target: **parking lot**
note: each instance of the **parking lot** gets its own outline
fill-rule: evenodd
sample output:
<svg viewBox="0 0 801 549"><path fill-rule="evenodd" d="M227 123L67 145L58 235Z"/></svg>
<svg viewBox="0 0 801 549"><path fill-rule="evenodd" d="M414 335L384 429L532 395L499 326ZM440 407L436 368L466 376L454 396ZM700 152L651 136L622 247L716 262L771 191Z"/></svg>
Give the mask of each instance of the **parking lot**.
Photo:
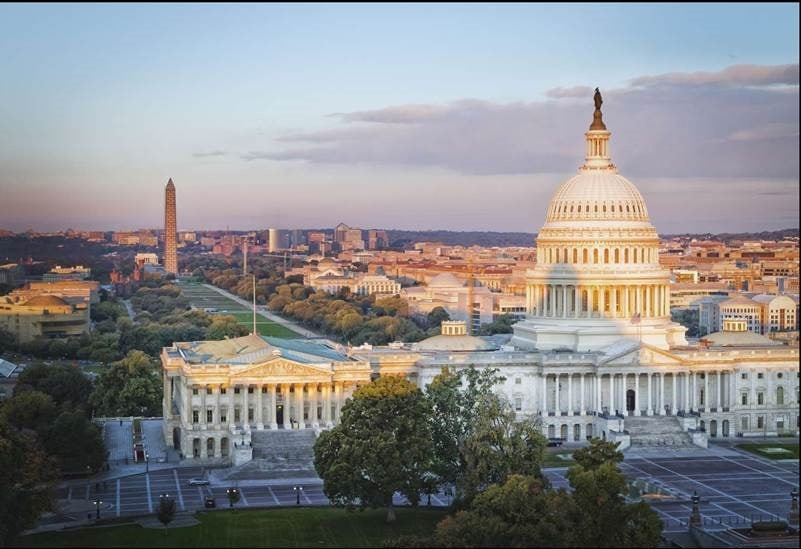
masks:
<svg viewBox="0 0 801 549"><path fill-rule="evenodd" d="M685 531L692 506L691 499L695 491L701 498L700 509L705 526L722 528L755 520L780 517L785 520L790 507L791 491L799 488L799 461L781 462L770 461L738 451L732 456L708 456L673 458L649 458L639 457L625 460L620 467L629 479L642 479L676 496L670 500L651 502L653 508L658 512L665 523L665 532ZM546 471L554 487L567 487L566 469Z"/></svg>

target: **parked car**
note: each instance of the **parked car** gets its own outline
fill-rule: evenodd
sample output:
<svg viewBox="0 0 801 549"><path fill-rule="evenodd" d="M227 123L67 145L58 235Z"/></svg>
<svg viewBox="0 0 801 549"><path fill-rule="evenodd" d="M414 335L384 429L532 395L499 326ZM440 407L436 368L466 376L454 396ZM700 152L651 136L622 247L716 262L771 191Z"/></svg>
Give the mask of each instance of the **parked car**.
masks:
<svg viewBox="0 0 801 549"><path fill-rule="evenodd" d="M195 477L197 478L193 478L189 479L188 484L191 486L207 485L209 484L209 480L203 478Z"/></svg>

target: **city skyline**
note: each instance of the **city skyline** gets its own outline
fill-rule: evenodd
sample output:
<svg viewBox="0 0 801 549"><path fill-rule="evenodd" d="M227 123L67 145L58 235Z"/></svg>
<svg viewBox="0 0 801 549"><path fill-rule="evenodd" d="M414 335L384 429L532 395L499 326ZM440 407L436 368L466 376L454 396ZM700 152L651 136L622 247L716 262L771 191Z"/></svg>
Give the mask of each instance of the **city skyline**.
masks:
<svg viewBox="0 0 801 549"><path fill-rule="evenodd" d="M604 92L607 125L615 138L611 156L653 205L651 215L661 233L757 231L798 227L798 6L466 6L455 19L447 7L352 6L256 6L255 11L197 6L71 6L42 8L5 5L0 42L18 54L0 62L12 85L0 91L0 126L9 137L2 152L0 228L13 230L110 229L159 226L162 185L171 177L182 190L179 229L335 226L340 220L362 227L536 232L544 218L542 208L562 181L582 164L576 137L587 128L586 105L596 85ZM299 30L321 33L313 45L294 40ZM605 29L603 42L586 39L599 29ZM30 27L48 38L31 38Z"/></svg>

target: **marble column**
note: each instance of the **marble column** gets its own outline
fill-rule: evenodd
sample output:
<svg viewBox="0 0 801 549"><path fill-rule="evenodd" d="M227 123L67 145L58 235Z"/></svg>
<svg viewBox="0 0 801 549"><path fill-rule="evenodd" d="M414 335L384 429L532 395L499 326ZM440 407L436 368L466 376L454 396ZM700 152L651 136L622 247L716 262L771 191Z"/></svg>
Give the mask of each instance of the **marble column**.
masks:
<svg viewBox="0 0 801 549"><path fill-rule="evenodd" d="M574 306L573 315L574 319L579 317L579 312L581 308L581 300L580 289L578 285L574 285Z"/></svg>
<svg viewBox="0 0 801 549"><path fill-rule="evenodd" d="M335 407L334 411L335 415L334 419L335 423L339 423L340 419L340 415L342 403L342 388L343 390L342 382L335 382L334 388L335 390Z"/></svg>
<svg viewBox="0 0 801 549"><path fill-rule="evenodd" d="M629 295L630 288L627 286L622 287L622 297L623 305L622 303L623 311L623 318L630 318Z"/></svg>
<svg viewBox="0 0 801 549"><path fill-rule="evenodd" d="M665 405L666 397L665 379L666 377L664 373L659 373L659 403L660 415L666 415Z"/></svg>
<svg viewBox="0 0 801 549"><path fill-rule="evenodd" d="M574 414L573 398L572 383L572 377L573 377L572 373L568 373L568 416L573 416Z"/></svg>
<svg viewBox="0 0 801 549"><path fill-rule="evenodd" d="M562 318L568 318L568 289L567 285L561 285L562 303Z"/></svg>
<svg viewBox="0 0 801 549"><path fill-rule="evenodd" d="M653 415L652 396L652 382L653 374L648 372L647 377L647 404L646 415L649 416Z"/></svg>
<svg viewBox="0 0 801 549"><path fill-rule="evenodd" d="M602 414L603 411L602 406L601 380L601 376L597 371L594 376L596 391L595 408L598 415Z"/></svg>
<svg viewBox="0 0 801 549"><path fill-rule="evenodd" d="M263 405L263 388L262 384L257 384L255 389L257 392L256 400L257 404L256 416L255 419L257 423L257 430L264 430Z"/></svg>
<svg viewBox="0 0 801 549"><path fill-rule="evenodd" d="M543 372L541 376L542 386L542 399L541 408L543 417L548 415L547 387L547 373Z"/></svg>
<svg viewBox="0 0 801 549"><path fill-rule="evenodd" d="M640 373L636 372L634 375L635 379L635 405L634 416L641 416L640 403L640 383L639 381L640 377Z"/></svg>
<svg viewBox="0 0 801 549"><path fill-rule="evenodd" d="M270 395L269 399L270 403L270 411L269 415L270 427L272 429L278 429L277 420L277 399L276 384L270 384L269 387Z"/></svg>
<svg viewBox="0 0 801 549"><path fill-rule="evenodd" d="M677 410L677 373L673 371L672 376L672 408L671 410L672 414L675 414Z"/></svg>
<svg viewBox="0 0 801 549"><path fill-rule="evenodd" d="M295 384L295 391L297 403L297 408L298 410L297 415L298 429L305 429L304 408L305 408L304 397L304 383Z"/></svg>
<svg viewBox="0 0 801 549"><path fill-rule="evenodd" d="M308 395L309 417L309 421L312 427L316 429L319 425L317 412L318 414L317 402L318 404L318 385L315 383L308 385Z"/></svg>
<svg viewBox="0 0 801 549"><path fill-rule="evenodd" d="M560 389L560 374L556 373L555 376L555 381L554 385L555 389L555 406L554 406L556 414L554 415L561 416Z"/></svg>
<svg viewBox="0 0 801 549"><path fill-rule="evenodd" d="M709 372L704 372L704 393L703 404L705 412L709 412L710 408L709 384Z"/></svg>
<svg viewBox="0 0 801 549"><path fill-rule="evenodd" d="M235 386L230 384L227 388L228 404L228 411L227 415L228 421L228 425L229 429L233 431L233 427L235 427L235 404L234 400L235 390Z"/></svg>
<svg viewBox="0 0 801 549"><path fill-rule="evenodd" d="M698 390L697 373L692 371L692 381L691 410L696 411L698 407Z"/></svg>
<svg viewBox="0 0 801 549"><path fill-rule="evenodd" d="M643 316L647 317L651 317L651 286L646 284L645 289L645 313Z"/></svg>
<svg viewBox="0 0 801 549"><path fill-rule="evenodd" d="M185 426L191 429L192 423L192 404L191 400L192 394L192 385L187 384L182 387L184 400L181 412L183 417L183 422Z"/></svg>
<svg viewBox="0 0 801 549"><path fill-rule="evenodd" d="M599 310L599 316L602 317L605 315L606 303L605 295L606 291L606 286L601 286L598 288L599 302L598 306Z"/></svg>
<svg viewBox="0 0 801 549"><path fill-rule="evenodd" d="M215 385L215 409L213 414L214 424L214 429L219 430L221 425L221 421L220 417L221 413L221 405L220 401L221 397L221 391L222 385Z"/></svg>
<svg viewBox="0 0 801 549"><path fill-rule="evenodd" d="M615 376L613 373L609 375L610 399L610 408L609 413L613 415L616 413L615 386L614 385Z"/></svg>
<svg viewBox="0 0 801 549"><path fill-rule="evenodd" d="M722 378L723 372L719 370L716 377L717 385L717 397L716 406L719 412L722 411L723 406L722 395Z"/></svg>
<svg viewBox="0 0 801 549"><path fill-rule="evenodd" d="M282 392L283 406L283 423L284 429L291 429L290 415L291 411L291 401L290 384L286 383L281 385Z"/></svg>
<svg viewBox="0 0 801 549"><path fill-rule="evenodd" d="M586 415L585 398L585 374L582 372L580 380L580 415L582 416Z"/></svg>
<svg viewBox="0 0 801 549"><path fill-rule="evenodd" d="M610 296L611 300L610 311L612 317L618 317L617 306L617 287L613 286L610 289Z"/></svg>

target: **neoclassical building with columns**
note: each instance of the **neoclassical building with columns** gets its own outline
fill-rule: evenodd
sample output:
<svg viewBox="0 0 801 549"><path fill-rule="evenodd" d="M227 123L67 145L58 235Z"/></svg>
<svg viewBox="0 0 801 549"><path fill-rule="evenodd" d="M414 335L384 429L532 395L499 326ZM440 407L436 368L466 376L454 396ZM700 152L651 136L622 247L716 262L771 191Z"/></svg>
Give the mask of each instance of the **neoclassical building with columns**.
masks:
<svg viewBox="0 0 801 549"><path fill-rule="evenodd" d="M235 444L250 441L251 431L258 430L325 428L337 422L343 402L361 384L370 382L370 365L345 355L334 347L310 341L276 339L251 334L243 337L218 341L181 342L164 348L161 355L164 387L164 436L168 444L181 451L186 459L230 458Z"/></svg>
<svg viewBox="0 0 801 549"><path fill-rule="evenodd" d="M586 158L578 173L558 188L547 210L546 221L537 237L537 266L527 272L526 318L515 324L512 336L477 337L470 335L464 322L443 322L443 333L417 343L346 348L327 341L282 340L252 335L226 341L178 343L163 350L165 438L191 459L227 457L234 441L246 445L253 431L289 429L324 429L338 421L341 406L355 388L376 376L405 375L422 389L446 368L497 368L502 379L497 388L519 415L539 417L545 436L581 443L594 436L620 441L622 450L629 446L706 446L709 438L799 433L799 350L748 331L747 319L727 318L722 330L689 343L683 327L671 321L669 305L669 273L659 265L657 234L640 191L619 173L610 156L610 133L603 122L598 93L593 121L586 135Z"/></svg>

